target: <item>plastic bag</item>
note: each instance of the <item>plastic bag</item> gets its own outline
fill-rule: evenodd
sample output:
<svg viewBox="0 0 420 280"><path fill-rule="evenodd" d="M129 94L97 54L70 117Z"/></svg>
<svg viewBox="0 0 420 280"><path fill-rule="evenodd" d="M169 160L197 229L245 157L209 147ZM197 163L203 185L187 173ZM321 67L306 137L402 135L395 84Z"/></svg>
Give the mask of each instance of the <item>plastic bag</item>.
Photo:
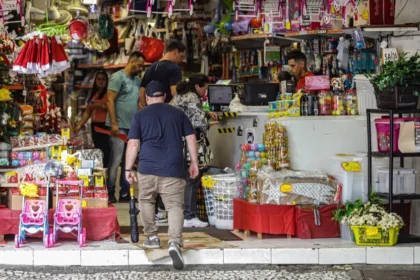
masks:
<svg viewBox="0 0 420 280"><path fill-rule="evenodd" d="M152 63L157 61L162 58L164 50L165 45L163 40L161 40L145 36L142 36L138 41L139 48L139 52L143 54L146 58L146 62Z"/></svg>

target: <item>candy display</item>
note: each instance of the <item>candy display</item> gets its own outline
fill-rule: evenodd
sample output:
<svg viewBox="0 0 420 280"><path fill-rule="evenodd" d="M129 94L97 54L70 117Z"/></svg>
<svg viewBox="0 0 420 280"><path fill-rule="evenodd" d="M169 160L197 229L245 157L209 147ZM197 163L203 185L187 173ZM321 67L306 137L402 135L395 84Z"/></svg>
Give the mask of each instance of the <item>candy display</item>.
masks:
<svg viewBox="0 0 420 280"><path fill-rule="evenodd" d="M270 122L265 125L265 132L263 136L263 139L266 150L268 162L269 166L276 170L285 170L290 169L289 150L289 146L286 128L282 125L278 123L274 122Z"/></svg>

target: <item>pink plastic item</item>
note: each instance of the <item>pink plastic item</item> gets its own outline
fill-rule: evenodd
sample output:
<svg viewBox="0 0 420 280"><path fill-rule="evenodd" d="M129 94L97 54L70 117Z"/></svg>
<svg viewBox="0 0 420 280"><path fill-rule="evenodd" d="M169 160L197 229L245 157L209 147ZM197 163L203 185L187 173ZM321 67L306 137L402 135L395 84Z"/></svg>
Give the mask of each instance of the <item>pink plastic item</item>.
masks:
<svg viewBox="0 0 420 280"><path fill-rule="evenodd" d="M377 133L377 143L379 152L390 152L390 120L391 119L387 118L374 119ZM394 118L394 133L393 152L399 152L398 142L400 129L400 125L402 122L415 121L420 121L420 118Z"/></svg>
<svg viewBox="0 0 420 280"><path fill-rule="evenodd" d="M56 214L56 221L58 225L78 225L80 217L79 212L80 214L80 202L79 200L71 199L60 199L58 204L58 208Z"/></svg>
<svg viewBox="0 0 420 280"><path fill-rule="evenodd" d="M44 223L45 204L46 204L44 200L26 200L25 203L25 209L23 214L22 212L22 223L25 225L43 225Z"/></svg>

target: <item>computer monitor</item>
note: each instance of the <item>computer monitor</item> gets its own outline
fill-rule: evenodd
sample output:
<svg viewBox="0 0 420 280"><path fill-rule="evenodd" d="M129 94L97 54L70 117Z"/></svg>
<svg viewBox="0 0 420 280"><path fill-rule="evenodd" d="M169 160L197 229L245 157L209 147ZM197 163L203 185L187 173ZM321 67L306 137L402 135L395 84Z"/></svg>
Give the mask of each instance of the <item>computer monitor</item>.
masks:
<svg viewBox="0 0 420 280"><path fill-rule="evenodd" d="M221 106L229 106L231 101L234 97L233 90L232 86L226 85L209 85L208 90L208 98L209 104L210 106L214 105Z"/></svg>
<svg viewBox="0 0 420 280"><path fill-rule="evenodd" d="M245 85L244 105L253 106L268 105L268 102L275 101L277 97L279 90L279 83L249 83Z"/></svg>

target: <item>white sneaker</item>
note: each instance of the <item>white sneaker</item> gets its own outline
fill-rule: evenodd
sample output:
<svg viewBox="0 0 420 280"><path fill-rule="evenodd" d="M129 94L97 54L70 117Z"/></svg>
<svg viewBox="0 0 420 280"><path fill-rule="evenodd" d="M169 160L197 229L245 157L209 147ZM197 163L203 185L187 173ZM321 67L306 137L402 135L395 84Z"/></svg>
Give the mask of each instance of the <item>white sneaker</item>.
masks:
<svg viewBox="0 0 420 280"><path fill-rule="evenodd" d="M165 212L157 212L159 213L155 215L155 219L156 223L164 223L168 222L167 215L167 213Z"/></svg>
<svg viewBox="0 0 420 280"><path fill-rule="evenodd" d="M199 228L203 228L208 226L208 223L202 221L197 218L194 218L189 220L185 219L184 220L184 227L187 228L194 228L192 227Z"/></svg>

